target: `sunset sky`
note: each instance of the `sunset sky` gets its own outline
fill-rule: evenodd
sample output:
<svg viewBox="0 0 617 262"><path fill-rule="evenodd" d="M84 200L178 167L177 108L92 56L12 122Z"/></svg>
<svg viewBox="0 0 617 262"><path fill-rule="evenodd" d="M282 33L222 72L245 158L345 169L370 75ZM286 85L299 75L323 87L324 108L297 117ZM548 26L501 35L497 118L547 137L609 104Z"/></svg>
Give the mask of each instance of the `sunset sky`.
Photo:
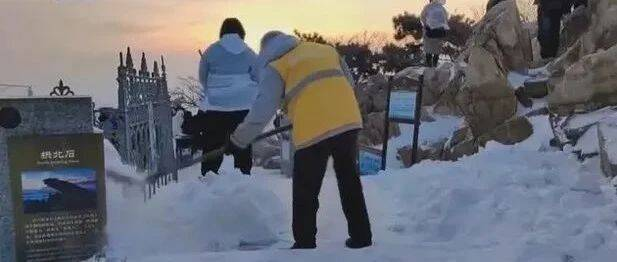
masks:
<svg viewBox="0 0 617 262"><path fill-rule="evenodd" d="M294 29L310 32L317 31L328 36L349 35L365 31L377 31L392 34L392 17L404 11L418 13L427 1L382 0L340 0L336 1L314 0L296 1L268 0L55 0L0 0L0 83L34 85L36 95L48 94L60 77L79 95L93 95L98 106L116 104L116 91L115 70L118 63L118 53L130 45L135 55L143 51L148 55L150 67L153 58L165 55L170 78L170 88L174 87L178 76L196 75L198 59L197 49L203 49L217 38L220 24L225 17L238 17L244 24L247 31L247 40L255 49L263 33L273 29L290 32ZM483 8L485 0L450 0L446 6L452 13L470 13L472 9ZM4 91L0 87L0 96L19 93L15 91Z"/></svg>

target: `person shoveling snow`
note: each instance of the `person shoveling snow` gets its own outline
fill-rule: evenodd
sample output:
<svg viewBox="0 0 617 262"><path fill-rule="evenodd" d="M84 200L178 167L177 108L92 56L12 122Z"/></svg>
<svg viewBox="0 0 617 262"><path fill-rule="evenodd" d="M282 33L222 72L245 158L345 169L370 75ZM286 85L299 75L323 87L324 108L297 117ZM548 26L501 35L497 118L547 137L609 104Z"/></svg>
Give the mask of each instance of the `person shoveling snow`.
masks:
<svg viewBox="0 0 617 262"><path fill-rule="evenodd" d="M347 219L349 238L345 245L350 248L362 248L372 245L372 234L357 164L357 148L358 130L362 128L362 118L353 90L352 80L346 64L333 47L325 45L300 41L294 37L277 31L266 33L261 42L262 46L258 64L261 75L259 86L259 94L255 103L246 118L233 133L225 149L227 154L236 154L249 146L274 115L280 104L287 113L294 128L292 134L296 152L294 157L293 184L293 233L295 242L291 249L311 249L316 247L316 218L319 205L318 197L329 157L333 156L343 210Z"/></svg>

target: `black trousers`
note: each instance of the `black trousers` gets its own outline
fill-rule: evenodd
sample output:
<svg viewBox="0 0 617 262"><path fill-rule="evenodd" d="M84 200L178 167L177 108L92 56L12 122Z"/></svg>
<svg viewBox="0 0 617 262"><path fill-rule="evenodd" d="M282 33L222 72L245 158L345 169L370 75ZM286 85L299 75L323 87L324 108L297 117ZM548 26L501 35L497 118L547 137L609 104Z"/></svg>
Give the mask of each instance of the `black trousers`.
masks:
<svg viewBox="0 0 617 262"><path fill-rule="evenodd" d="M439 54L426 54L426 66L434 68L438 66L439 60Z"/></svg>
<svg viewBox="0 0 617 262"><path fill-rule="evenodd" d="M539 7L538 18L538 39L540 44L541 50L541 57L546 59L547 58L552 58L557 56L559 48L560 39L561 21L563 14L561 11L544 11Z"/></svg>
<svg viewBox="0 0 617 262"><path fill-rule="evenodd" d="M316 218L319 205L318 197L326 169L329 157L333 157L336 175L343 211L347 220L349 236L354 240L363 241L372 239L372 235L357 163L358 151L357 141L358 137L358 131L351 131L333 137L310 147L296 151L294 158L293 193L293 233L296 243L303 245L311 245L316 243Z"/></svg>
<svg viewBox="0 0 617 262"><path fill-rule="evenodd" d="M242 111L225 112L221 111L201 111L195 116L199 132L201 136L200 143L204 153L220 148L228 141L230 136L244 119L249 111L245 110ZM250 174L252 166L252 148L250 147L234 155L234 166L240 170L244 174ZM218 173L224 157L220 156L218 158L202 162L201 170L202 176L210 171Z"/></svg>

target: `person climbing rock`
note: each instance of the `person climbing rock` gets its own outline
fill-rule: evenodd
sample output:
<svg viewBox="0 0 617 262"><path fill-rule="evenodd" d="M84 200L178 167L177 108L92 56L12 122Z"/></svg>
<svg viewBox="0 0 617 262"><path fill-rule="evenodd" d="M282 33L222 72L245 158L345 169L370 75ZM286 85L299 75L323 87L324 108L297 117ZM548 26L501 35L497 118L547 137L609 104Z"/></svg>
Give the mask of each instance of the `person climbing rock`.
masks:
<svg viewBox="0 0 617 262"><path fill-rule="evenodd" d="M426 63L428 67L437 67L439 61L439 57L442 52L443 47L448 30L450 29L448 23L448 13L444 6L447 0L430 0L429 4L425 6L421 14L421 21L424 29L423 32L423 46L426 57Z"/></svg>
<svg viewBox="0 0 617 262"><path fill-rule="evenodd" d="M228 141L230 135L245 118L255 99L257 93L256 82L257 75L253 67L257 59L257 55L244 43L245 31L240 21L235 18L228 18L223 22L220 32L220 40L210 46L202 56L199 68L199 77L204 93L205 98L201 101L200 110L194 118L194 129L201 134L202 139L197 139L201 145L205 153L221 147ZM234 165L245 174L250 174L252 166L252 157L251 146L234 154ZM211 171L217 173L223 160L223 156L203 161L201 171L203 175Z"/></svg>
<svg viewBox="0 0 617 262"><path fill-rule="evenodd" d="M289 120L293 125L292 138L295 149L293 173L293 234L295 241L292 249L311 249L316 247L316 217L319 206L318 197L329 159L333 158L335 171L343 209L348 225L349 238L345 243L348 248L362 248L372 245L372 235L357 163L358 151L358 133L363 125L358 103L354 94L351 76L347 65L333 46L301 41L294 37L277 31L266 33L261 42L262 49L258 61L258 68L260 72L259 92L257 100L248 115L231 136L226 152L235 153L248 147L250 142L261 132L280 106L287 114Z"/></svg>

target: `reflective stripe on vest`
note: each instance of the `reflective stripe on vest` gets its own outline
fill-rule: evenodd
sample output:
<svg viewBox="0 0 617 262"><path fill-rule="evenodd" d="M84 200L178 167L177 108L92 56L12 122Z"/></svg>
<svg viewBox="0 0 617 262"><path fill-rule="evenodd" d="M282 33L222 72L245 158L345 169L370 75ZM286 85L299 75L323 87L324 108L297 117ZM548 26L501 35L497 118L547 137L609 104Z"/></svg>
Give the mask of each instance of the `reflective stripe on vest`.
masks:
<svg viewBox="0 0 617 262"><path fill-rule="evenodd" d="M326 70L318 71L308 76L302 80L295 86L288 91L285 95L284 100L284 107L286 107L291 101L294 98L299 94L306 88L311 84L317 81L329 78L336 77L344 77L345 73L339 69L332 69Z"/></svg>
<svg viewBox="0 0 617 262"><path fill-rule="evenodd" d="M301 42L297 47L270 64L280 75L285 84L285 94L282 100L282 106L294 127L292 134L294 146L298 150L306 148L329 138L348 131L362 128L362 118L352 85L346 76L341 65L341 58L333 47L314 43Z"/></svg>

